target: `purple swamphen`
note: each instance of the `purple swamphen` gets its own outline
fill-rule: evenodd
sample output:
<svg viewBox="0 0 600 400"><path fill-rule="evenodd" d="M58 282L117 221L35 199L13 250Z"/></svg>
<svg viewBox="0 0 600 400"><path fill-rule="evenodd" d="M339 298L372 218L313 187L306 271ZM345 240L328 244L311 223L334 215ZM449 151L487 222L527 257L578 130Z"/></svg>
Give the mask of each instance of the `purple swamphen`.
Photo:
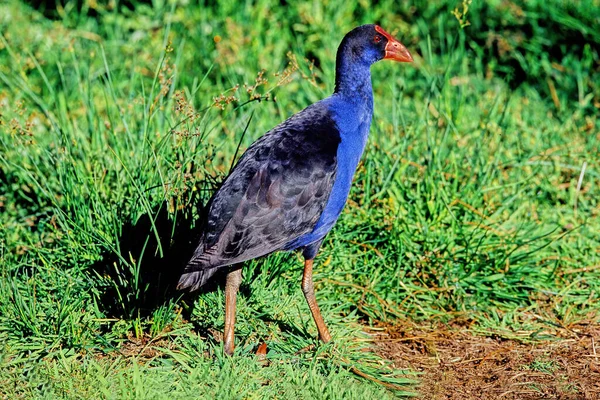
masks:
<svg viewBox="0 0 600 400"><path fill-rule="evenodd" d="M373 112L373 96L371 83L370 66L379 60L389 59L401 62L412 62L412 56L402 44L377 25L363 25L352 30L344 37L337 51L335 91L331 96L304 109L270 131L253 143L241 157L234 169L208 203L208 213L199 244L178 283L178 289L197 290L221 267L233 266L226 279L224 349L230 356L233 352L236 296L241 282L241 263L280 250L302 250L305 262L301 287L318 329L320 339L327 343L331 338L315 299L312 276L313 262L322 242L337 220L346 202L353 177L367 141Z"/></svg>

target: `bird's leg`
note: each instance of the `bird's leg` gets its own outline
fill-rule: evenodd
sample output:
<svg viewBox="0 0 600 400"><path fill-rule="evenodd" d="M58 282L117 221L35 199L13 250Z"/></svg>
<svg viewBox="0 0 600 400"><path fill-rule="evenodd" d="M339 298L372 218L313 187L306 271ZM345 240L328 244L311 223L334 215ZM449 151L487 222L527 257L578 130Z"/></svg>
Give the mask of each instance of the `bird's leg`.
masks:
<svg viewBox="0 0 600 400"><path fill-rule="evenodd" d="M225 293L225 316L224 339L224 352L228 355L233 355L234 349L234 331L236 307L236 299L238 290L242 280L242 269L238 268L228 273L226 278Z"/></svg>
<svg viewBox="0 0 600 400"><path fill-rule="evenodd" d="M320 339L326 343L330 341L331 337L325 324L315 298L313 279L312 280L313 263L313 259L306 259L305 262L304 271L302 281L302 289L315 322L318 330Z"/></svg>

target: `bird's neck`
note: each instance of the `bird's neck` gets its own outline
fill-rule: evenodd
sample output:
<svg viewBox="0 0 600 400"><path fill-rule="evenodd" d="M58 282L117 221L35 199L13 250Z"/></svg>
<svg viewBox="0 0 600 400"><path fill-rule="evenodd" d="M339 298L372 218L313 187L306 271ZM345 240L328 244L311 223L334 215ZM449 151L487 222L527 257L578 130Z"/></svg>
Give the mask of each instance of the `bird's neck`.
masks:
<svg viewBox="0 0 600 400"><path fill-rule="evenodd" d="M343 97L352 102L359 102L372 109L373 95L371 81L370 65L353 60L351 56L343 53L338 55L336 69L335 93Z"/></svg>

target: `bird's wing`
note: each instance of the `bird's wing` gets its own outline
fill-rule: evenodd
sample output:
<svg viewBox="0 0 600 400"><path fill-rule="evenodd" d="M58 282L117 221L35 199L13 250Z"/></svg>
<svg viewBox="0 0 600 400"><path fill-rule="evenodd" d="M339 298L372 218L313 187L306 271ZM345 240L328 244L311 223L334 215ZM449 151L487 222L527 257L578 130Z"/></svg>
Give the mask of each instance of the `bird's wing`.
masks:
<svg viewBox="0 0 600 400"><path fill-rule="evenodd" d="M328 200L337 169L337 150L340 140L339 131L325 108L309 107L269 132L253 144L244 154L232 172L211 200L206 226L200 243L186 269L179 286L184 288L184 274L238 263L262 256L282 248L285 244L311 231L316 224Z"/></svg>

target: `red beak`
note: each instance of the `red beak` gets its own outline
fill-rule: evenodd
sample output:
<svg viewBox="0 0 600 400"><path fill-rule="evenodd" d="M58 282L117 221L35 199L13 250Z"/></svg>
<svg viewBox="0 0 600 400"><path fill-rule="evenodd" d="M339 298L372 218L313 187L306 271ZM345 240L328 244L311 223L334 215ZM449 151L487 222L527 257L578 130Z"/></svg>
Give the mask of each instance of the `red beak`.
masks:
<svg viewBox="0 0 600 400"><path fill-rule="evenodd" d="M377 24L374 29L388 39L388 42L385 48L385 55L384 59L389 59L394 60L400 62L412 62L413 58L405 46L394 38L388 33L379 26Z"/></svg>

